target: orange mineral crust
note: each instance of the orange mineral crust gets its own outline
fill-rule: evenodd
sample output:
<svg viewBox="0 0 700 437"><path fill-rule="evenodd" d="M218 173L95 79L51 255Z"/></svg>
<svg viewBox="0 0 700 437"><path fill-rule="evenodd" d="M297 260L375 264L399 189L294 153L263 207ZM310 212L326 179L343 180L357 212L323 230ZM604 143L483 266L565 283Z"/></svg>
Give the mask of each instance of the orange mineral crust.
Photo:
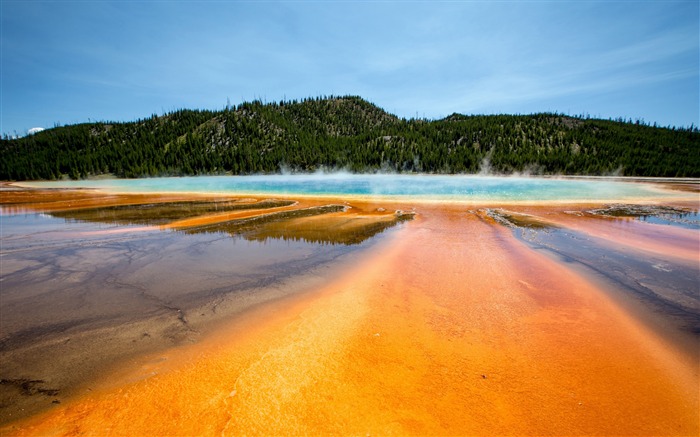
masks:
<svg viewBox="0 0 700 437"><path fill-rule="evenodd" d="M605 292L558 263L524 246L507 229L461 207L422 206L417 209L418 216L364 255L361 260L318 291L252 309L201 342L142 359L105 378L103 385L36 417L0 428L1 435L302 435L699 435L698 357L683 355L606 296Z"/></svg>

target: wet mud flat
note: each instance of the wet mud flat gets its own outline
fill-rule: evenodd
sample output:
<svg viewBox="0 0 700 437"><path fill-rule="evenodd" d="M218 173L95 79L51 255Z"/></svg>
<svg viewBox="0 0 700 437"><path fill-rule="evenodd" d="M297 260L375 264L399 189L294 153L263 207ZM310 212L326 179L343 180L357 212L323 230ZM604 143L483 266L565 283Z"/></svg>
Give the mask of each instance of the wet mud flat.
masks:
<svg viewBox="0 0 700 437"><path fill-rule="evenodd" d="M698 258L698 230L592 213L607 205L507 205L413 204L404 200L383 203L307 200L297 204L259 211L221 211L160 224L157 229L141 224L112 226L101 222L69 221L62 224L99 226L114 238L149 234L220 239L237 244L299 243L319 239L318 227L327 227L329 235L383 227L384 221L402 223L366 250L353 252L329 275L311 275L313 292L263 303L207 331L197 324L197 311L188 310L185 299L174 299L200 337L103 371L100 387L67 398L44 413L0 427L3 435L68 435L96 433L118 435L368 435L698 435L700 405L697 336L673 314L652 305L638 312L613 296L618 291L633 295L601 262L590 262L611 277L602 282L591 278L606 276L576 262L618 251L614 258L626 269L644 261L691 269ZM681 279L668 290L651 287L659 296L693 309ZM646 316L652 313L674 325L673 330L659 330ZM327 248L354 248L351 237L320 245ZM14 390L36 391L37 383L14 381ZM145 284L149 276L126 272L131 284ZM590 249L572 249L580 240L594 242ZM182 327L177 311L169 311L170 323ZM636 275L654 276L652 270L640 267ZM697 211L696 204L672 205ZM417 211L410 221L402 211ZM632 252L634 263L624 257ZM125 234L123 226L135 226Z"/></svg>
<svg viewBox="0 0 700 437"><path fill-rule="evenodd" d="M61 403L67 398L89 389L109 369L154 351L196 342L218 324L256 306L309 290L328 278L357 252L374 244L385 229L411 218L410 214L352 208L348 205L325 205L285 199L205 198L186 199L178 196L104 195L78 190L14 190L2 193L2 245L0 283L0 423L11 421ZM304 219L314 218L313 235L304 230Z"/></svg>

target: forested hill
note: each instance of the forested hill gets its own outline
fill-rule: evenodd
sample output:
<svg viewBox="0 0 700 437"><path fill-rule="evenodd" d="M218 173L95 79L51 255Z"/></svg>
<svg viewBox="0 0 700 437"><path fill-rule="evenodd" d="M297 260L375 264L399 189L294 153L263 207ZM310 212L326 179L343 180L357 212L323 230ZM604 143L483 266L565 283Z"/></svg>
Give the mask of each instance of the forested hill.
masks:
<svg viewBox="0 0 700 437"><path fill-rule="evenodd" d="M265 104L256 101L217 111L183 110L128 123L91 123L57 127L18 139L0 140L0 180L52 179L67 176L77 178L110 173L120 177L133 177L167 175L276 173L284 169L307 172L321 168L368 172L383 171L439 173L477 173L487 164L494 173L532 172L540 174L601 175L614 173L635 176L700 177L700 134L697 129L669 129L619 121L575 118L556 114L468 116L454 114L442 120L400 119L358 97L331 97Z"/></svg>

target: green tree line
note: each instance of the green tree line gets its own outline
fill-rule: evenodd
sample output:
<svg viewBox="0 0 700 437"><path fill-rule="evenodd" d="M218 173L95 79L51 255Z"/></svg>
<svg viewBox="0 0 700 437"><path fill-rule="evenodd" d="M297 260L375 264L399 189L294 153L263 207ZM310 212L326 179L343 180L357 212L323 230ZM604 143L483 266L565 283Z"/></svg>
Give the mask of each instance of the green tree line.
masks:
<svg viewBox="0 0 700 437"><path fill-rule="evenodd" d="M55 127L26 137L0 139L0 180L54 179L68 177L75 179L110 173L118 177L138 177L171 175L276 173L285 170L308 172L323 168L367 172L381 171L439 173L476 173L488 166L494 173L528 172L538 174L586 175L622 174L632 176L700 177L700 133L697 128L665 128L621 120L603 120L549 113L529 115L452 115L441 120L401 119L356 96L327 97L269 103L252 101L218 111L182 110L125 123L98 122Z"/></svg>

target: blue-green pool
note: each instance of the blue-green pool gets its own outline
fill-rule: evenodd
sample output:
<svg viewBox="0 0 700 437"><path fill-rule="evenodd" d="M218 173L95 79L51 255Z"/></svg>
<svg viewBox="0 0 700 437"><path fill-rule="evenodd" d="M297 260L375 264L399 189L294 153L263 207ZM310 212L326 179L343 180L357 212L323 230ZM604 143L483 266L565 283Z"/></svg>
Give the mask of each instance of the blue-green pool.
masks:
<svg viewBox="0 0 700 437"><path fill-rule="evenodd" d="M242 176L219 176L173 177L134 179L114 179L44 182L30 183L37 187L73 187L96 188L117 192L185 192L202 193L345 196L410 197L420 199L468 201L601 201L660 197L661 192L657 186L647 183L636 183L610 179L573 179L518 177L433 175L361 175L340 173L332 174ZM663 190L662 197L668 198L688 196L683 193Z"/></svg>

